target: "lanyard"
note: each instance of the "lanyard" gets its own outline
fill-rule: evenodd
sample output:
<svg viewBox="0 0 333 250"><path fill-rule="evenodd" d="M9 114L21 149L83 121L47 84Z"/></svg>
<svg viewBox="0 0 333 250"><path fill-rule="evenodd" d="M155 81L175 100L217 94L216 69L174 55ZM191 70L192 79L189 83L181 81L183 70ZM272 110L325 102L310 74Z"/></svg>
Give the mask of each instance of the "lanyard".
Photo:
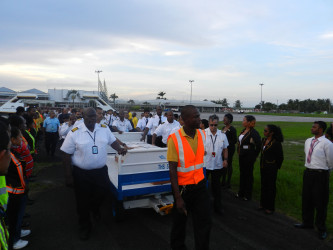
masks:
<svg viewBox="0 0 333 250"><path fill-rule="evenodd" d="M215 144L217 137L217 135L215 135L215 139L213 142L213 138L212 135L210 135L212 143L213 143L213 152L215 152Z"/></svg>
<svg viewBox="0 0 333 250"><path fill-rule="evenodd" d="M90 133L87 131L86 131L93 141L94 142L94 146L95 146L95 142L96 130L94 133L94 137L92 137Z"/></svg>

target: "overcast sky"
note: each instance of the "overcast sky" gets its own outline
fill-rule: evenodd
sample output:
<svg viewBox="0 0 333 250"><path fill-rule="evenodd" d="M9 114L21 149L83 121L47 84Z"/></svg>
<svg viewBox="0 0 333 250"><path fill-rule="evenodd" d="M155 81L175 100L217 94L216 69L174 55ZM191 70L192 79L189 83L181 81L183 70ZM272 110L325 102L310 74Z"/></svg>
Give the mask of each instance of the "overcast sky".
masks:
<svg viewBox="0 0 333 250"><path fill-rule="evenodd" d="M190 87L189 80L193 80L193 100L215 100L225 98L232 104L238 99L246 106L252 106L260 102L260 88L259 83L263 83L263 100L279 104L291 99L302 99L332 98L333 88L333 0L231 0L182 0L117 0L72 1L56 0L32 0L26 1L0 0L0 87L7 87L16 91L35 88L45 91L55 88L97 90L97 75L94 70L101 70L100 79L106 81L109 93L115 93L122 99L155 99L158 92L165 91L168 99L190 100Z"/></svg>

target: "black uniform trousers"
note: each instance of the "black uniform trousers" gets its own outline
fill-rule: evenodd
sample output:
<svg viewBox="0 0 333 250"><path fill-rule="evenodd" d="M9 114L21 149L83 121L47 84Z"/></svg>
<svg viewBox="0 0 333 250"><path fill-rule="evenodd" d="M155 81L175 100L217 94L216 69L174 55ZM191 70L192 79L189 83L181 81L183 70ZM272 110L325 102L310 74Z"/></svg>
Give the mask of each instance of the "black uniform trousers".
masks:
<svg viewBox="0 0 333 250"><path fill-rule="evenodd" d="M264 167L260 169L261 177L261 192L260 205L265 209L267 209L273 211L275 210L275 206L276 188L276 183L278 168L274 166L265 167L264 165Z"/></svg>
<svg viewBox="0 0 333 250"><path fill-rule="evenodd" d="M87 228L91 227L90 212L95 213L99 213L99 208L103 201L106 195L111 195L111 185L107 169L107 166L97 169L89 170L85 170L75 166L73 166L73 174L75 197L76 197L77 211L79 218L79 223L82 228Z"/></svg>
<svg viewBox="0 0 333 250"><path fill-rule="evenodd" d="M47 154L51 153L51 155L54 155L58 141L59 137L58 132L45 132L45 145L47 153Z"/></svg>
<svg viewBox="0 0 333 250"><path fill-rule="evenodd" d="M232 166L233 160L233 156L235 152L235 147L228 147L228 167L226 168L222 168L222 186L230 187L232 174L233 170Z"/></svg>
<svg viewBox="0 0 333 250"><path fill-rule="evenodd" d="M255 160L256 159L252 156L241 156L239 157L240 177L239 191L238 193L240 197L244 197L250 200L252 198L253 180L254 180L253 176L253 172Z"/></svg>
<svg viewBox="0 0 333 250"><path fill-rule="evenodd" d="M315 225L316 225L318 230L322 232L326 231L326 227L325 223L327 215L327 209L329 197L329 172L326 170L312 170L307 168L304 172L303 179L302 202L302 213L303 223L308 226L313 226L314 218L314 213L316 209Z"/></svg>
<svg viewBox="0 0 333 250"><path fill-rule="evenodd" d="M223 168L221 169L210 170L206 169L207 180L211 175L211 189L214 199L214 208L215 210L219 210L222 209L221 196L221 179Z"/></svg>
<svg viewBox="0 0 333 250"><path fill-rule="evenodd" d="M211 227L211 220L210 201L209 196L206 185L206 181L205 179L195 185L186 185L184 190L182 194L182 197L186 205L187 213L192 215L193 227L195 243L195 250L205 250L209 249L209 239ZM174 250L182 250L187 249L185 245L186 230L187 216L177 210L177 205L175 201L172 212L173 222L171 233L171 248ZM184 186L179 186L180 190L184 189Z"/></svg>

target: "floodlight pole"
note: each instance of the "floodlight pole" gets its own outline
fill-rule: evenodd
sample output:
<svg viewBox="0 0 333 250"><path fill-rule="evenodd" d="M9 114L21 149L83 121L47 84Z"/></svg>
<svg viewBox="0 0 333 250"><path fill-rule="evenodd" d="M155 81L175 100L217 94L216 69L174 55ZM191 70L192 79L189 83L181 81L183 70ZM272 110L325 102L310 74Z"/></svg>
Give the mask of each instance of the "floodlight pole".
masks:
<svg viewBox="0 0 333 250"><path fill-rule="evenodd" d="M98 96L100 93L100 84L99 73L103 72L100 70L95 70L95 73L99 74L98 75Z"/></svg>
<svg viewBox="0 0 333 250"><path fill-rule="evenodd" d="M192 102L192 83L195 81L193 80L189 80L191 86L191 90L190 101L190 105Z"/></svg>
<svg viewBox="0 0 333 250"><path fill-rule="evenodd" d="M259 84L261 87L261 100L260 107L260 111L262 111L262 104L263 106L262 99L262 87L264 84L263 83L259 83Z"/></svg>

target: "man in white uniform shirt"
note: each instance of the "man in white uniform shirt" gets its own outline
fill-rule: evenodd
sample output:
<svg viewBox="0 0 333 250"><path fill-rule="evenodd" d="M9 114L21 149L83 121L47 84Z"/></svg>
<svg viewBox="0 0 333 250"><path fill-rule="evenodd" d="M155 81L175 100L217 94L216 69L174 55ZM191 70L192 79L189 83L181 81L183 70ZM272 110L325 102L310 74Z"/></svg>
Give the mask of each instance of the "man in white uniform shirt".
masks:
<svg viewBox="0 0 333 250"><path fill-rule="evenodd" d="M150 118L149 117L149 111L150 110L146 109L145 108L144 113L141 114L141 119L139 119L136 129L139 133L140 132L144 131L146 126L147 126L148 123ZM150 134L150 132L147 133Z"/></svg>
<svg viewBox="0 0 333 250"><path fill-rule="evenodd" d="M142 136L141 141L144 141L149 131L151 132L151 136L147 136L147 143L151 144L152 142L152 136L155 131L159 125L164 123L167 120L165 116L162 115L162 108L159 106L156 107L156 112L157 114L149 120Z"/></svg>
<svg viewBox="0 0 333 250"><path fill-rule="evenodd" d="M172 111L168 111L167 114L167 121L164 123L158 126L153 135L152 140L152 145L156 145L155 143L157 136L162 136L162 144L156 146L165 147L166 147L168 137L174 129L179 129L180 127L180 123L175 120L174 119L173 113Z"/></svg>
<svg viewBox="0 0 333 250"><path fill-rule="evenodd" d="M333 168L333 145L324 135L327 126L325 122L321 121L315 121L311 129L311 133L315 136L306 140L304 149L305 153L305 165L306 169L304 170L303 179L302 204L302 223L293 225L297 228L313 228L314 218L315 211L316 211L315 224L318 230L320 239L325 239L327 236L325 221L326 222L328 199L329 201L329 170Z"/></svg>
<svg viewBox="0 0 333 250"><path fill-rule="evenodd" d="M120 111L119 116L119 120L115 120L112 125L112 128L114 132L119 132L117 133L122 134L124 132L128 132L132 130L133 128L129 121L130 120L125 119L125 113L124 111Z"/></svg>
<svg viewBox="0 0 333 250"><path fill-rule="evenodd" d="M206 166L207 180L210 174L211 176L211 188L214 199L214 211L222 216L223 212L221 200L221 186L222 168L228 167L228 151L227 147L229 146L228 140L225 134L223 133L217 128L219 120L218 116L213 115L209 117L209 128L205 129L206 135L206 141L205 148L206 154L204 158L205 168Z"/></svg>
<svg viewBox="0 0 333 250"><path fill-rule="evenodd" d="M105 125L96 124L96 111L92 108L86 108L83 113L84 122L70 131L66 137L61 149L65 153L64 159L66 171L66 184L70 186L74 185L80 228L80 240L88 240L91 229L90 212L92 212L95 219L100 219L99 208L106 194L111 195L110 188L111 185L106 164L107 156L107 148L110 144L119 154L126 155L126 149L121 148L115 137ZM73 169L71 167L72 163Z"/></svg>

